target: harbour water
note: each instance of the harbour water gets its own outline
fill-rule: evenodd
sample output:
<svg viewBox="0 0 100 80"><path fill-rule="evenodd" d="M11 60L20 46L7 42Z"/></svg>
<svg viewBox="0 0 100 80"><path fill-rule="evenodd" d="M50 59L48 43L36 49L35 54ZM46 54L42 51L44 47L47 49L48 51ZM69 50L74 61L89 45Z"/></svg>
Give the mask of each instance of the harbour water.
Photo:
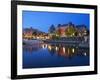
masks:
<svg viewBox="0 0 100 80"><path fill-rule="evenodd" d="M29 44L23 44L23 67L24 69L28 68L26 69L31 68L40 68L55 67L64 67L64 66L68 67L71 66L69 67L74 66L85 66L89 65L89 48L85 47L87 48L83 47L85 48L77 46L70 46L67 44L59 43L61 44L55 44L45 43L37 41L37 43L35 40L35 43Z"/></svg>

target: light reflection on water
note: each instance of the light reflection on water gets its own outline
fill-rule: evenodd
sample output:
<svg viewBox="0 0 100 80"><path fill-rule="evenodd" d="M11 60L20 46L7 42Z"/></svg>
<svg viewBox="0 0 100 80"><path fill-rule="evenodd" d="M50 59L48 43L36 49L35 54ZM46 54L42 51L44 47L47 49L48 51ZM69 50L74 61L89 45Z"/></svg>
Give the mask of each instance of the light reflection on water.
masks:
<svg viewBox="0 0 100 80"><path fill-rule="evenodd" d="M70 66L78 66L89 65L89 49L87 48L79 48L78 46L74 47L63 44L53 44L39 43L41 44L29 45L24 45L23 48L23 68L35 68L50 67L55 67Z"/></svg>

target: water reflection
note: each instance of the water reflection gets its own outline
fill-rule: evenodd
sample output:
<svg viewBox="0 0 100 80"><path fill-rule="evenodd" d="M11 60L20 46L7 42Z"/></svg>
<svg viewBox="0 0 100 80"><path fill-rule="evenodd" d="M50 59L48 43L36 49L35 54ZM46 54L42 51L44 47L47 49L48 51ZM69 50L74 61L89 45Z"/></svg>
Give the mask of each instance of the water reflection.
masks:
<svg viewBox="0 0 100 80"><path fill-rule="evenodd" d="M49 45L48 50L51 54L55 53L56 54L59 56L66 57L71 57L75 55L87 56L89 52L89 50L81 48L75 47L64 46L58 45L59 46L53 45Z"/></svg>
<svg viewBox="0 0 100 80"><path fill-rule="evenodd" d="M81 56L89 56L89 49L85 48L81 48L77 46L75 47L70 46L63 44L52 44L40 43L42 44L29 45L25 45L23 46L23 50L30 52L30 53L38 51L42 49L42 50L46 50L44 49L48 50L49 53L53 56L55 53L57 56L64 57L71 57L76 55ZM45 52L44 51L44 53L45 53Z"/></svg>
<svg viewBox="0 0 100 80"><path fill-rule="evenodd" d="M40 44L34 43L36 44L32 43L34 44L29 45L31 44L27 45L23 45L23 68L37 68L52 67L57 67L72 66L82 66L89 65L89 48L84 48L76 46L73 47L68 45L69 44L54 44L38 43Z"/></svg>

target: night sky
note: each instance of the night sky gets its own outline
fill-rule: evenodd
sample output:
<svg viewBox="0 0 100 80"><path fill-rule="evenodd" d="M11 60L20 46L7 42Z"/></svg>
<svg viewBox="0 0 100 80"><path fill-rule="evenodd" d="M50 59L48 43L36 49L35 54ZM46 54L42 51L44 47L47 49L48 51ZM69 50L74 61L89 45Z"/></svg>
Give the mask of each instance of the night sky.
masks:
<svg viewBox="0 0 100 80"><path fill-rule="evenodd" d="M23 28L27 28L34 27L32 28L37 29L44 32L48 32L49 27L53 24L53 25L57 26L59 24L66 24L70 22L71 22L76 25L81 25L82 24L86 25L89 30L90 24L90 20L89 22L90 18L89 14L86 14L82 13L84 14L80 13L70 13L56 12L42 12L28 11L23 11L22 14L22 22Z"/></svg>

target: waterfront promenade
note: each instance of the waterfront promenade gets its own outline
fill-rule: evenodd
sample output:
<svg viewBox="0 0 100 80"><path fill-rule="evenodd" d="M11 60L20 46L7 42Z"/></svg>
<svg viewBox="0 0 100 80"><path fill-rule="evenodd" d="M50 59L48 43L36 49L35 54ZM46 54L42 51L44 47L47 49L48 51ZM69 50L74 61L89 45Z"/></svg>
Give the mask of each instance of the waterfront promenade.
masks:
<svg viewBox="0 0 100 80"><path fill-rule="evenodd" d="M44 43L54 45L59 45L57 44L68 46L74 46L75 47L76 46L85 48L89 48L89 44L87 40L86 43L82 38L80 39L75 38L71 39L72 38L68 38L66 39L53 40L38 40L40 39L32 40L25 40L24 38L23 42L24 44L31 45L36 45Z"/></svg>

